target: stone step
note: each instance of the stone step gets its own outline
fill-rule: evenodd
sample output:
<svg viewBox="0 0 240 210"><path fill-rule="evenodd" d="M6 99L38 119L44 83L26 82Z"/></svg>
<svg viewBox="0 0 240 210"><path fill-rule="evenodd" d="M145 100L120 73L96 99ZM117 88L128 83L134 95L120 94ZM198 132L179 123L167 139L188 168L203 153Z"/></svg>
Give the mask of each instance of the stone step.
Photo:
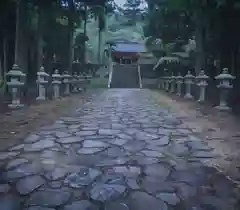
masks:
<svg viewBox="0 0 240 210"><path fill-rule="evenodd" d="M138 88L140 87L139 80L137 65L133 65L127 64L125 65L118 65L114 66L113 71L112 77L111 88Z"/></svg>

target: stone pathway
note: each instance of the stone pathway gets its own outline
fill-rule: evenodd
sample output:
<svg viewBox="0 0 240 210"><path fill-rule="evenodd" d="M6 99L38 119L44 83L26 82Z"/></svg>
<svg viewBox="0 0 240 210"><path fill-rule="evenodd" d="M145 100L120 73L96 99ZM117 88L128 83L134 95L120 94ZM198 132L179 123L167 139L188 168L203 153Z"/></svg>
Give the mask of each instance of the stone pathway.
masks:
<svg viewBox="0 0 240 210"><path fill-rule="evenodd" d="M88 102L73 115L61 119L51 126L43 127L36 133L31 134L24 140L24 144L20 144L0 153L1 168L0 191L0 210L147 210L175 210L214 210L239 209L236 205L236 186L225 177L214 169L203 164L203 160L210 159L215 157L213 150L200 139L194 136L192 131L165 109L154 104L149 90L120 90L110 89Z"/></svg>

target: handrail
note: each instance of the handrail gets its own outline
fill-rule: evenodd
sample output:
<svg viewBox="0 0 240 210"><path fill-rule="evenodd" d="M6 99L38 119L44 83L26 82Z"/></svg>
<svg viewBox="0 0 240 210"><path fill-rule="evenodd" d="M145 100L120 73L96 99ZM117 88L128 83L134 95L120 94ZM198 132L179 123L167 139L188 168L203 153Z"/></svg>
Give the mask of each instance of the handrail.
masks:
<svg viewBox="0 0 240 210"><path fill-rule="evenodd" d="M113 63L111 62L109 66L109 75L108 84L108 88L112 87L111 86L112 78L113 67Z"/></svg>
<svg viewBox="0 0 240 210"><path fill-rule="evenodd" d="M139 80L140 90L142 87L142 82L140 69L140 65L139 63L137 67L138 69L138 74Z"/></svg>

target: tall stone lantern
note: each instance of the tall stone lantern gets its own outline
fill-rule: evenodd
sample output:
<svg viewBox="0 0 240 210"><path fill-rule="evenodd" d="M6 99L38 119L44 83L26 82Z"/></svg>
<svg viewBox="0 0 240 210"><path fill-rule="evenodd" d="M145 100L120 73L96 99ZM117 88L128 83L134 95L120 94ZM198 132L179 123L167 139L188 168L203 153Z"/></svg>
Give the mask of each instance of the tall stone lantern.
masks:
<svg viewBox="0 0 240 210"><path fill-rule="evenodd" d="M171 76L168 76L168 87L167 91L170 92L171 90Z"/></svg>
<svg viewBox="0 0 240 210"><path fill-rule="evenodd" d="M75 72L73 73L72 82L72 91L73 93L77 93L78 92L77 88L78 78L77 72Z"/></svg>
<svg viewBox="0 0 240 210"><path fill-rule="evenodd" d="M183 81L183 75L182 77L180 72L179 71L178 76L176 76L177 90L177 96L181 96L182 87Z"/></svg>
<svg viewBox="0 0 240 210"><path fill-rule="evenodd" d="M83 92L81 91L86 90L87 81L86 76L83 75L85 74L79 73L78 78L78 92Z"/></svg>
<svg viewBox="0 0 240 210"><path fill-rule="evenodd" d="M176 78L172 72L172 75L170 79L170 86L171 84L170 88L170 92L173 93L175 92L175 83L176 85L175 81L176 83Z"/></svg>
<svg viewBox="0 0 240 210"><path fill-rule="evenodd" d="M162 81L162 77L160 77L157 79L157 83L155 84L157 84L157 88L160 89L161 87Z"/></svg>
<svg viewBox="0 0 240 210"><path fill-rule="evenodd" d="M193 97L191 93L191 89L193 84L194 84L194 80L195 78L191 73L191 71L188 71L184 78L184 82L186 87L186 90L184 98L187 99L192 99Z"/></svg>
<svg viewBox="0 0 240 210"><path fill-rule="evenodd" d="M159 89L163 89L164 81L164 77L160 77L158 81L158 87Z"/></svg>
<svg viewBox="0 0 240 210"><path fill-rule="evenodd" d="M63 80L64 81L62 81L64 85L64 95L69 95L70 93L70 88L71 78L71 74L70 76L66 70L62 76Z"/></svg>
<svg viewBox="0 0 240 210"><path fill-rule="evenodd" d="M165 87L165 77L161 77L161 84L160 88L163 90Z"/></svg>
<svg viewBox="0 0 240 210"><path fill-rule="evenodd" d="M164 81L163 90L167 90L167 76L164 76Z"/></svg>
<svg viewBox="0 0 240 210"><path fill-rule="evenodd" d="M210 77L206 75L203 69L202 68L199 74L196 78L197 82L198 87L199 85L200 90L198 102L201 103L205 101L206 89L207 85L208 85L207 81L209 78Z"/></svg>
<svg viewBox="0 0 240 210"><path fill-rule="evenodd" d="M56 70L55 70L53 75L52 73L52 77L53 93L53 97L55 98L59 98L60 96L60 92L61 78L62 78L61 75L60 75L58 70Z"/></svg>
<svg viewBox="0 0 240 210"><path fill-rule="evenodd" d="M84 77L81 72L79 72L76 77L77 79L77 85L76 83L77 88L77 92L81 92L82 91L81 86L82 82L80 81L84 80L81 78L85 78Z"/></svg>
<svg viewBox="0 0 240 210"><path fill-rule="evenodd" d="M6 75L6 76L10 78L9 80L11 81L7 82L7 86L8 86L12 94L12 100L11 104L7 105L11 108L19 108L24 106L24 105L20 103L21 93L21 87L24 86L24 80L23 78L27 77L26 76L20 69L18 65L14 64L12 68Z"/></svg>
<svg viewBox="0 0 240 210"><path fill-rule="evenodd" d="M167 91L168 86L167 88L168 84L168 77L166 75L164 78L164 82L165 86L164 84L164 90Z"/></svg>
<svg viewBox="0 0 240 210"><path fill-rule="evenodd" d="M164 80L164 87L165 91L168 91L169 87L169 82L168 73L168 69L166 68L164 68L164 75L165 73Z"/></svg>
<svg viewBox="0 0 240 210"><path fill-rule="evenodd" d="M37 96L36 100L46 100L46 85L48 84L48 80L46 79L50 76L45 72L45 70L43 66L41 67L40 68L39 72L37 72L37 80L36 82L38 86L38 98Z"/></svg>
<svg viewBox="0 0 240 210"><path fill-rule="evenodd" d="M216 108L221 111L228 111L232 109L227 105L227 101L229 93L229 90L233 88L232 81L236 78L230 74L229 73L228 68L224 68L222 72L222 73L215 77L215 79L219 81L219 85L217 87L219 88L220 92L220 102L219 104Z"/></svg>
<svg viewBox="0 0 240 210"><path fill-rule="evenodd" d="M166 83L165 90L168 91L170 86L170 78L171 77L167 76L165 78Z"/></svg>

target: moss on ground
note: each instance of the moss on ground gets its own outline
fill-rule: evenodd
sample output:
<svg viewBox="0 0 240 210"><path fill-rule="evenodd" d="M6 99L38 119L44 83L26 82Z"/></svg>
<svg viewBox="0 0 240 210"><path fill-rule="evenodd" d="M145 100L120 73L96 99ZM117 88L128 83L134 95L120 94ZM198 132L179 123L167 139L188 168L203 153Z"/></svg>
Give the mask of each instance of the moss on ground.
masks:
<svg viewBox="0 0 240 210"><path fill-rule="evenodd" d="M104 78L100 77L101 78L94 78L92 79L90 84L88 88L107 88L108 84L108 78Z"/></svg>
<svg viewBox="0 0 240 210"><path fill-rule="evenodd" d="M105 77L107 70L106 68L102 67L97 71L97 74L99 77L92 78L91 82L88 88L92 89L97 88L107 88L108 86L108 77L105 78Z"/></svg>
<svg viewBox="0 0 240 210"><path fill-rule="evenodd" d="M162 97L161 91L157 90L153 90L152 88L151 93L153 94L151 94L154 101L156 103L162 107L168 110L169 111L172 109L171 104L169 104L166 100L165 102L164 97Z"/></svg>

